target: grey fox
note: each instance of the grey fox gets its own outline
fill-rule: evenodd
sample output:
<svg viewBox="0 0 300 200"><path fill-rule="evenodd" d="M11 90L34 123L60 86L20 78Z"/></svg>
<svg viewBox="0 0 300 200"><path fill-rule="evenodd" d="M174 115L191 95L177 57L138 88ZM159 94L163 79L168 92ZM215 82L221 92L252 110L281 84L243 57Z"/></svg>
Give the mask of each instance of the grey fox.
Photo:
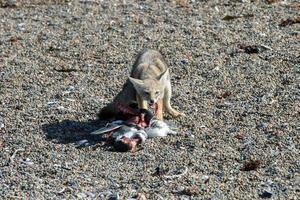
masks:
<svg viewBox="0 0 300 200"><path fill-rule="evenodd" d="M110 103L100 111L99 116L101 118L111 118L116 116L118 112L117 105L119 104L128 106L133 103L137 103L138 107L142 109L148 109L148 106L155 107L156 112L155 113L158 120L163 120L163 110L170 114L172 117L176 117L183 116L183 113L179 112L172 108L170 103L171 95L171 88L170 75L169 70L166 65L161 54L157 51L148 49L144 49L138 56L132 68L130 76L127 80L122 89L117 95L111 103Z"/></svg>

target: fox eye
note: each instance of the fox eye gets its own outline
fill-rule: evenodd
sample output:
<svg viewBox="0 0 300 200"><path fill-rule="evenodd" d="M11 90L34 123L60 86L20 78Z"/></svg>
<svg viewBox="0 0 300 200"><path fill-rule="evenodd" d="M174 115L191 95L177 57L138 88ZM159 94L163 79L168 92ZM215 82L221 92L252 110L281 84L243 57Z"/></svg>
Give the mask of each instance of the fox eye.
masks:
<svg viewBox="0 0 300 200"><path fill-rule="evenodd" d="M161 92L157 91L155 93L156 95L160 95L158 94Z"/></svg>
<svg viewBox="0 0 300 200"><path fill-rule="evenodd" d="M146 91L143 93L148 96L150 95L150 93Z"/></svg>

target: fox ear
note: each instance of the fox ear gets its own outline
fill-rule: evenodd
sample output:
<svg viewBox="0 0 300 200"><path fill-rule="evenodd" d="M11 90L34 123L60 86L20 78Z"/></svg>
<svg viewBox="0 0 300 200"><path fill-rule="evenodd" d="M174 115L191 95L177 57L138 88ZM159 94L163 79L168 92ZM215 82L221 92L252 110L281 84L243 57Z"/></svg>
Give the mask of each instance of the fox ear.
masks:
<svg viewBox="0 0 300 200"><path fill-rule="evenodd" d="M168 80L169 74L169 69L166 69L158 78L158 79L160 82L164 82Z"/></svg>
<svg viewBox="0 0 300 200"><path fill-rule="evenodd" d="M144 82L142 80L133 78L131 77L129 77L129 80L133 85L136 90L139 90L144 84Z"/></svg>

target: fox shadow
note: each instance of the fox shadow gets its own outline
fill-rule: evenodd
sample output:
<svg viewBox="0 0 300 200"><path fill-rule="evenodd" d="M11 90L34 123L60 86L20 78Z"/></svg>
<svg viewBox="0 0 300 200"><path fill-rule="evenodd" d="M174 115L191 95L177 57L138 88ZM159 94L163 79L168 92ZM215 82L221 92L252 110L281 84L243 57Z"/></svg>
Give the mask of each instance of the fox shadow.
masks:
<svg viewBox="0 0 300 200"><path fill-rule="evenodd" d="M55 143L65 144L74 143L78 145L76 146L81 146L79 141L87 141L91 143L95 144L104 140L101 136L97 135L91 135L90 133L100 128L105 126L108 122L109 121L100 120L78 121L66 119L60 122L56 122L42 125L41 127L43 132L46 136L46 139Z"/></svg>

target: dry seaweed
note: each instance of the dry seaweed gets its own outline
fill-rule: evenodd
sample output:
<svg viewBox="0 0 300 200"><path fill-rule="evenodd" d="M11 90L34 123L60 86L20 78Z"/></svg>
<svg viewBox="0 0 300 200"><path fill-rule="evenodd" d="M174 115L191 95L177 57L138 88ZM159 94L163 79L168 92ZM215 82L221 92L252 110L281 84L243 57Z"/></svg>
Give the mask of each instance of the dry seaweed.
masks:
<svg viewBox="0 0 300 200"><path fill-rule="evenodd" d="M195 185L194 186L188 187L181 191L183 192L180 192L184 195L192 196L196 196L199 195L200 191L199 186Z"/></svg>
<svg viewBox="0 0 300 200"><path fill-rule="evenodd" d="M255 16L252 14L249 14L245 15L227 15L221 19L227 21L236 19L241 18L250 18Z"/></svg>
<svg viewBox="0 0 300 200"><path fill-rule="evenodd" d="M248 160L250 161L246 161L241 169L241 171L248 171L257 170L259 167L261 163L261 161L259 160Z"/></svg>
<svg viewBox="0 0 300 200"><path fill-rule="evenodd" d="M281 21L282 22L278 25L285 27L285 26L289 26L295 24L300 23L300 16L298 16L294 18L289 18L285 20Z"/></svg>

